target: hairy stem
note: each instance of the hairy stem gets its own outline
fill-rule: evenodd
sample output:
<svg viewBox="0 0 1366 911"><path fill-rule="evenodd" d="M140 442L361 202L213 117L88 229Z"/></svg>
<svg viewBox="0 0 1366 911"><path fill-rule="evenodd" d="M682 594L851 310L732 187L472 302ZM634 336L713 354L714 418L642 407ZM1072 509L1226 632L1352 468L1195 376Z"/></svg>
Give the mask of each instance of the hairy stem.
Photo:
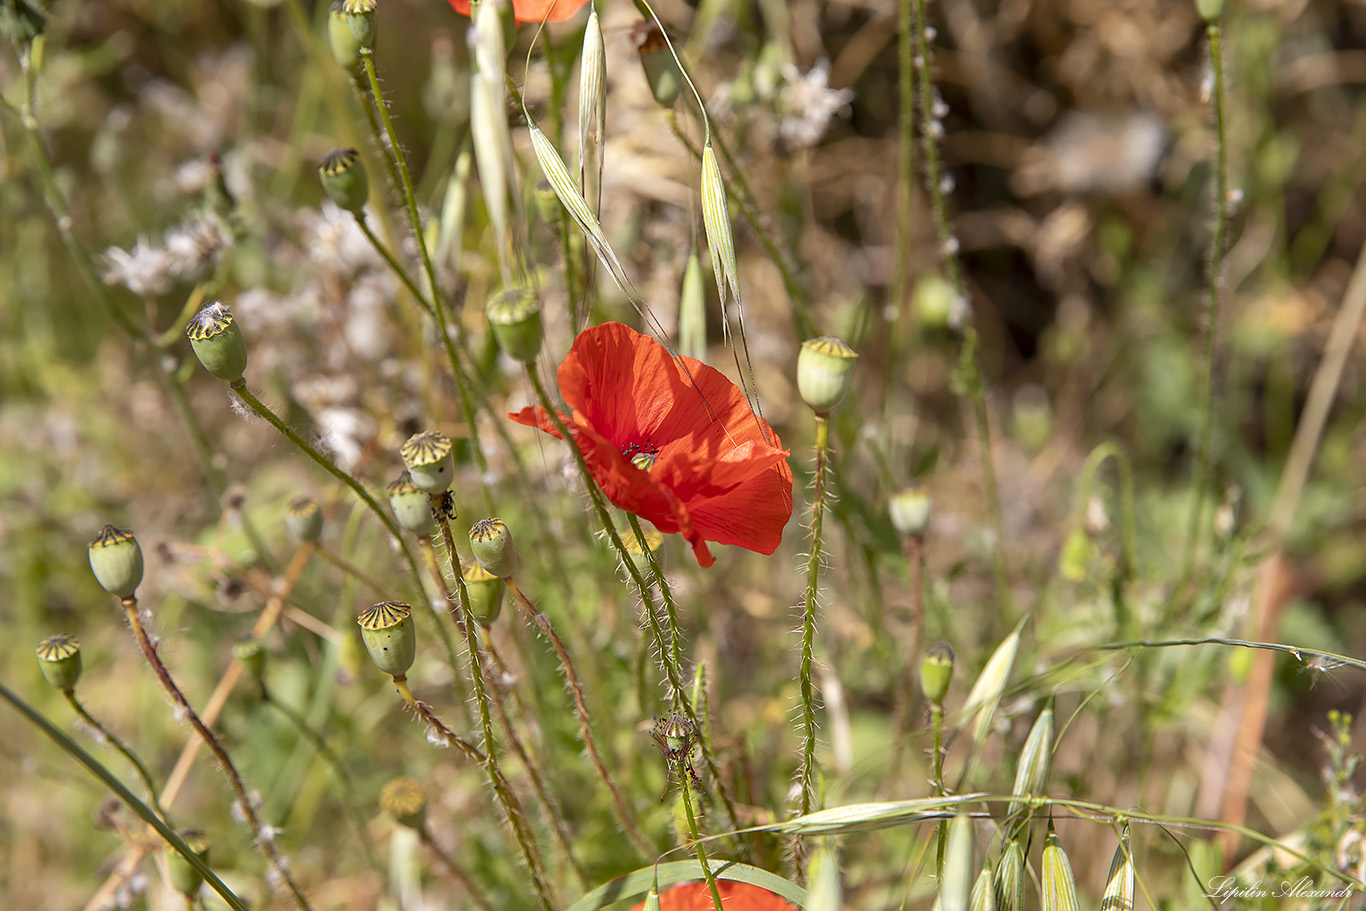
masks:
<svg viewBox="0 0 1366 911"><path fill-rule="evenodd" d="M64 690L63 694L71 708L83 722L94 729L132 765L148 792L150 801L158 816L170 823L169 817L159 801L157 790L145 765L135 753L119 738L88 712L76 696L74 690Z"/></svg>

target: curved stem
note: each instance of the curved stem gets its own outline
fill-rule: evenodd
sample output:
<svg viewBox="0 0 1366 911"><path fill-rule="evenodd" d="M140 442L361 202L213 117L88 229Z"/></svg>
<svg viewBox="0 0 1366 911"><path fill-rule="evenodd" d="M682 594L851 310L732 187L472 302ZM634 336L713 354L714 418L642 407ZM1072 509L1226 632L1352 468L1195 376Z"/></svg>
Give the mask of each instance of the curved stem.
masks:
<svg viewBox="0 0 1366 911"><path fill-rule="evenodd" d="M186 860L189 865L213 888L233 911L248 911L248 907L213 871L167 824L161 817L132 793L113 773L72 739L0 682L0 696L38 728L64 751L88 770L117 796Z"/></svg>
<svg viewBox="0 0 1366 911"><path fill-rule="evenodd" d="M599 777L611 796L614 808L628 835L648 858L655 853L654 847L637 827L625 802L605 766L593 736L582 686L569 653L544 613L537 608L521 590L511 575L502 580L509 591L531 620L552 644L566 676L574 703L582 738Z"/></svg>
<svg viewBox="0 0 1366 911"><path fill-rule="evenodd" d="M305 911L310 911L310 905L291 876L288 866L276 845L274 836L260 819L235 765L221 743L198 716L161 661L142 623L136 596L120 599L127 618L137 641L148 663L152 668L163 688L191 724L218 761L234 793L238 807L256 839L258 845L282 883L288 888L298 906Z"/></svg>
<svg viewBox="0 0 1366 911"><path fill-rule="evenodd" d="M420 840L429 848L445 870L460 883L472 900L483 911L495 911L495 907L478 887L469 873L455 861L451 854L436 842L429 827L425 824L416 831Z"/></svg>
<svg viewBox="0 0 1366 911"><path fill-rule="evenodd" d="M716 882L716 878L710 866L705 848L701 839L691 798L691 792L694 785L689 775L681 767L679 771L681 798L683 802L693 849L704 874L713 903L713 911L724 911Z"/></svg>
<svg viewBox="0 0 1366 911"><path fill-rule="evenodd" d="M169 817L159 801L157 790L146 767L136 754L125 743L87 711L76 696L74 690L64 690L63 694L72 709L82 721L94 729L133 765L139 777L147 789L151 803L157 814L169 823Z"/></svg>

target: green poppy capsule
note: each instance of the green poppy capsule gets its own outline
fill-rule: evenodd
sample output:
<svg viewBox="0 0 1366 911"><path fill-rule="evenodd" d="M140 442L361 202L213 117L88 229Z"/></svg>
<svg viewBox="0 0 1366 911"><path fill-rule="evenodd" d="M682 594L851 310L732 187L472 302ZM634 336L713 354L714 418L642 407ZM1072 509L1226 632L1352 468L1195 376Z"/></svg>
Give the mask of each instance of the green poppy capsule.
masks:
<svg viewBox="0 0 1366 911"><path fill-rule="evenodd" d="M168 847L166 853L167 872L172 886L183 895L193 899L198 893L202 885L202 875L178 852ZM206 865L209 861L210 843L205 833L199 830L189 829L177 833L186 846Z"/></svg>
<svg viewBox="0 0 1366 911"><path fill-rule="evenodd" d="M932 498L926 486L919 483L912 483L894 494L889 498L888 510L894 528L902 535L912 537L924 537L932 512Z"/></svg>
<svg viewBox="0 0 1366 911"><path fill-rule="evenodd" d="M672 108L684 84L683 77L664 34L656 24L647 20L641 20L633 28L631 34L635 42L641 63L653 96L658 104L666 108Z"/></svg>
<svg viewBox="0 0 1366 911"><path fill-rule="evenodd" d="M259 680L264 676L267 655L262 639L254 638L235 644L232 649L233 657L242 664L243 668L252 677Z"/></svg>
<svg viewBox="0 0 1366 911"><path fill-rule="evenodd" d="M377 7L377 0L343 0L342 11L347 25L360 48L364 49L373 47L375 35L375 11Z"/></svg>
<svg viewBox="0 0 1366 911"><path fill-rule="evenodd" d="M96 537L89 542L88 550L91 569L100 585L107 591L121 598L132 597L143 578L144 565L142 552L132 532L107 524Z"/></svg>
<svg viewBox="0 0 1366 911"><path fill-rule="evenodd" d="M186 334L197 357L206 370L215 376L231 383L241 381L248 359L246 346L243 336L228 307L219 301L199 310L186 326Z"/></svg>
<svg viewBox="0 0 1366 911"><path fill-rule="evenodd" d="M469 562L464 565L462 573L464 579L470 610L477 622L486 629L492 626L500 614L506 587L501 578L492 574L477 562Z"/></svg>
<svg viewBox="0 0 1366 911"><path fill-rule="evenodd" d="M82 661L79 641L75 637L67 635L54 635L43 640L36 649L41 671L46 681L52 686L64 692L73 692L82 672Z"/></svg>
<svg viewBox="0 0 1366 911"><path fill-rule="evenodd" d="M535 186L533 190L533 199L538 213L545 224L553 226L558 224L559 219L565 211L553 186L548 180L543 178Z"/></svg>
<svg viewBox="0 0 1366 911"><path fill-rule="evenodd" d="M1197 11L1201 17L1207 24L1216 25L1222 20L1226 12L1227 0L1196 0Z"/></svg>
<svg viewBox="0 0 1366 911"><path fill-rule="evenodd" d="M454 464L452 443L447 436L435 431L425 431L412 436L402 446L400 452L413 482L419 489L430 495L439 495L448 490L452 481Z"/></svg>
<svg viewBox="0 0 1366 911"><path fill-rule="evenodd" d="M401 825L410 829L419 830L424 826L427 804L425 792L420 783L411 778L401 777L390 781L382 789L379 800L381 810Z"/></svg>
<svg viewBox="0 0 1366 911"><path fill-rule="evenodd" d="M468 533L472 552L478 562L491 574L501 579L514 575L517 563L517 555L514 542L509 527L500 519L493 517L477 521Z"/></svg>
<svg viewBox="0 0 1366 911"><path fill-rule="evenodd" d="M285 522L288 529L299 541L316 543L320 538L323 526L323 515L319 504L310 497L302 495L294 498L288 504L285 515Z"/></svg>
<svg viewBox="0 0 1366 911"><path fill-rule="evenodd" d="M335 0L330 7L328 23L328 32L329 42L334 58L345 69L354 72L360 64L360 43L352 32L347 15L344 11L342 0Z"/></svg>
<svg viewBox="0 0 1366 911"><path fill-rule="evenodd" d="M922 692L932 705L941 705L947 693L952 679L955 657L952 648L946 643L939 643L926 651L921 659L919 673Z"/></svg>
<svg viewBox="0 0 1366 911"><path fill-rule="evenodd" d="M421 535L430 535L433 524L429 497L415 485L409 472L405 471L386 487L391 508L398 524L410 532Z"/></svg>
<svg viewBox="0 0 1366 911"><path fill-rule="evenodd" d="M858 355L843 341L835 337L827 336L804 341L799 353L797 369L797 379L799 392L808 405L820 416L826 416L839 404L847 392L852 380L852 372Z"/></svg>
<svg viewBox="0 0 1366 911"><path fill-rule="evenodd" d="M492 331L502 351L511 358L522 363L534 361L540 350L544 335L540 300L532 291L525 289L511 289L500 293L489 300L486 306L486 314Z"/></svg>
<svg viewBox="0 0 1366 911"><path fill-rule="evenodd" d="M357 215L362 215L369 193L367 173L358 151L353 148L333 149L320 163L318 169L320 180L327 195L337 206Z"/></svg>
<svg viewBox="0 0 1366 911"><path fill-rule="evenodd" d="M404 676L415 660L416 642L415 625L411 616L411 608L407 603L390 601L375 604L360 615L357 622L361 629L363 641L372 660L379 669L394 677Z"/></svg>

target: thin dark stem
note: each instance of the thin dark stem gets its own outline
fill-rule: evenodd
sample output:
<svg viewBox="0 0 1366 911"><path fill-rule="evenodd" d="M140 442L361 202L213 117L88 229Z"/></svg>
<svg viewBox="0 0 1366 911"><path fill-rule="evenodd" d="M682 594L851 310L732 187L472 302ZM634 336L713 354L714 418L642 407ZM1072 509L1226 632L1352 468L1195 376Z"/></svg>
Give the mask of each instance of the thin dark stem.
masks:
<svg viewBox="0 0 1366 911"><path fill-rule="evenodd" d="M447 872L460 883L472 900L483 911L495 911L495 907L476 884L470 874L441 846L436 842L428 826L424 824L417 832L421 841L426 845Z"/></svg>
<svg viewBox="0 0 1366 911"><path fill-rule="evenodd" d="M289 890L298 906L305 911L311 911L310 906L289 871L288 865L276 846L274 837L259 818L236 767L221 743L195 712L159 657L142 623L136 596L120 599L127 618L145 658L154 671L163 688L188 720L217 760L234 793L240 811L256 839L257 844L282 882Z"/></svg>
<svg viewBox="0 0 1366 911"><path fill-rule="evenodd" d="M570 655L545 614L537 608L521 590L512 576L503 579L509 592L544 636L549 640L559 659L567 679L578 719L581 735L597 773L610 794L617 814L628 835L648 858L655 853L655 848L644 836L636 825L630 811L605 766L593 736L582 685L576 672Z"/></svg>
<svg viewBox="0 0 1366 911"><path fill-rule="evenodd" d="M94 729L133 765L139 777L147 789L151 803L157 814L169 823L169 817L159 801L157 790L146 767L137 755L125 743L87 711L76 696L74 690L65 690L64 695L69 705L82 721Z"/></svg>

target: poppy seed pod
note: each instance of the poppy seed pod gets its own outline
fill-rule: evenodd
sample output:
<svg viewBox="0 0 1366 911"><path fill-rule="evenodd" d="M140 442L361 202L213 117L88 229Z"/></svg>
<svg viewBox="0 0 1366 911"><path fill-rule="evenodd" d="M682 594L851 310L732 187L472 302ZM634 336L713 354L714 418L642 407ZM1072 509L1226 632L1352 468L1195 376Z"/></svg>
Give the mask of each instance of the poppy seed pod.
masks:
<svg viewBox="0 0 1366 911"><path fill-rule="evenodd" d="M328 197L338 206L358 216L363 214L363 210L368 197L368 180L365 167L356 148L333 149L319 164L318 171L321 183Z"/></svg>
<svg viewBox="0 0 1366 911"><path fill-rule="evenodd" d="M1227 5L1227 0L1196 0L1197 11L1201 17L1207 24L1216 25L1223 19Z"/></svg>
<svg viewBox="0 0 1366 911"><path fill-rule="evenodd" d="M400 452L414 485L427 494L438 495L449 489L453 475L453 447L448 437L436 431L425 431L412 436L402 446Z"/></svg>
<svg viewBox="0 0 1366 911"><path fill-rule="evenodd" d="M345 69L354 72L360 64L360 42L356 40L348 21L348 17L343 8L342 0L335 0L330 7L328 23L328 39L335 60Z"/></svg>
<svg viewBox="0 0 1366 911"><path fill-rule="evenodd" d="M501 579L508 578L516 572L517 556L514 542L509 528L501 519L491 517L476 522L469 532L469 538L472 552L479 564L491 574Z"/></svg>
<svg viewBox="0 0 1366 911"><path fill-rule="evenodd" d="M319 504L310 497L301 495L293 498L288 504L285 515L285 523L290 532L300 541L315 543L319 540L323 526L323 515Z"/></svg>
<svg viewBox="0 0 1366 911"><path fill-rule="evenodd" d="M404 777L390 780L382 789L379 800L381 810L401 825L410 829L419 830L424 826L427 806L427 799L424 790L416 780Z"/></svg>
<svg viewBox="0 0 1366 911"><path fill-rule="evenodd" d="M132 532L107 524L88 546L89 560L92 571L99 584L107 591L121 598L132 597L143 578L144 565L142 552Z"/></svg>
<svg viewBox="0 0 1366 911"><path fill-rule="evenodd" d="M919 671L921 690L932 705L942 705L951 683L954 665L954 652L947 643L939 643L926 651L922 657Z"/></svg>
<svg viewBox="0 0 1366 911"><path fill-rule="evenodd" d="M476 621L487 630L494 623L500 614L506 587L502 580L488 571L476 561L464 564L462 575L464 579L470 610Z"/></svg>
<svg viewBox="0 0 1366 911"><path fill-rule="evenodd" d="M202 885L202 875L178 852L168 847L166 853L167 873L172 886L183 895L193 899L198 893ZM179 837L198 859L207 864L209 860L210 842L205 833L199 830L189 829L178 832Z"/></svg>
<svg viewBox="0 0 1366 911"><path fill-rule="evenodd" d="M651 92L657 103L666 108L672 108L684 84L683 77L663 32L655 23L642 19L632 28L631 36L635 43Z"/></svg>
<svg viewBox="0 0 1366 911"><path fill-rule="evenodd" d="M40 669L46 681L55 688L68 693L74 690L83 670L80 646L79 642L75 637L67 635L54 635L43 640L36 649Z"/></svg>
<svg viewBox="0 0 1366 911"><path fill-rule="evenodd" d="M893 526L899 534L915 538L923 537L927 529L932 513L933 500L925 485L914 482L894 493L889 500L888 509Z"/></svg>
<svg viewBox="0 0 1366 911"><path fill-rule="evenodd" d="M391 508L398 524L410 532L421 535L429 535L433 524L429 497L415 485L409 472L405 471L386 487Z"/></svg>
<svg viewBox="0 0 1366 911"><path fill-rule="evenodd" d="M342 11L345 21L361 50L373 47L375 32L375 11L377 7L377 0L343 0Z"/></svg>
<svg viewBox="0 0 1366 911"><path fill-rule="evenodd" d="M262 639L254 638L235 644L232 649L233 657L242 664L244 670L255 679L260 680L264 676L266 660L266 652Z"/></svg>
<svg viewBox="0 0 1366 911"><path fill-rule="evenodd" d="M798 357L797 376L798 389L805 402L820 416L827 416L843 399L851 383L853 369L858 355L841 339L831 336L827 336L803 341Z"/></svg>
<svg viewBox="0 0 1366 911"><path fill-rule="evenodd" d="M242 379L248 358L244 338L228 307L219 301L199 310L186 326L186 334L197 357L206 370L220 379L233 383Z"/></svg>
<svg viewBox="0 0 1366 911"><path fill-rule="evenodd" d="M540 350L544 335L540 299L529 289L511 289L502 292L489 300L486 306L486 314L492 331L502 351L509 357L522 363L534 361Z"/></svg>
<svg viewBox="0 0 1366 911"><path fill-rule="evenodd" d="M410 606L406 603L390 601L376 604L359 615L357 622L361 629L363 641L372 660L379 669L395 678L404 676L415 660L416 642L415 625L412 619Z"/></svg>

